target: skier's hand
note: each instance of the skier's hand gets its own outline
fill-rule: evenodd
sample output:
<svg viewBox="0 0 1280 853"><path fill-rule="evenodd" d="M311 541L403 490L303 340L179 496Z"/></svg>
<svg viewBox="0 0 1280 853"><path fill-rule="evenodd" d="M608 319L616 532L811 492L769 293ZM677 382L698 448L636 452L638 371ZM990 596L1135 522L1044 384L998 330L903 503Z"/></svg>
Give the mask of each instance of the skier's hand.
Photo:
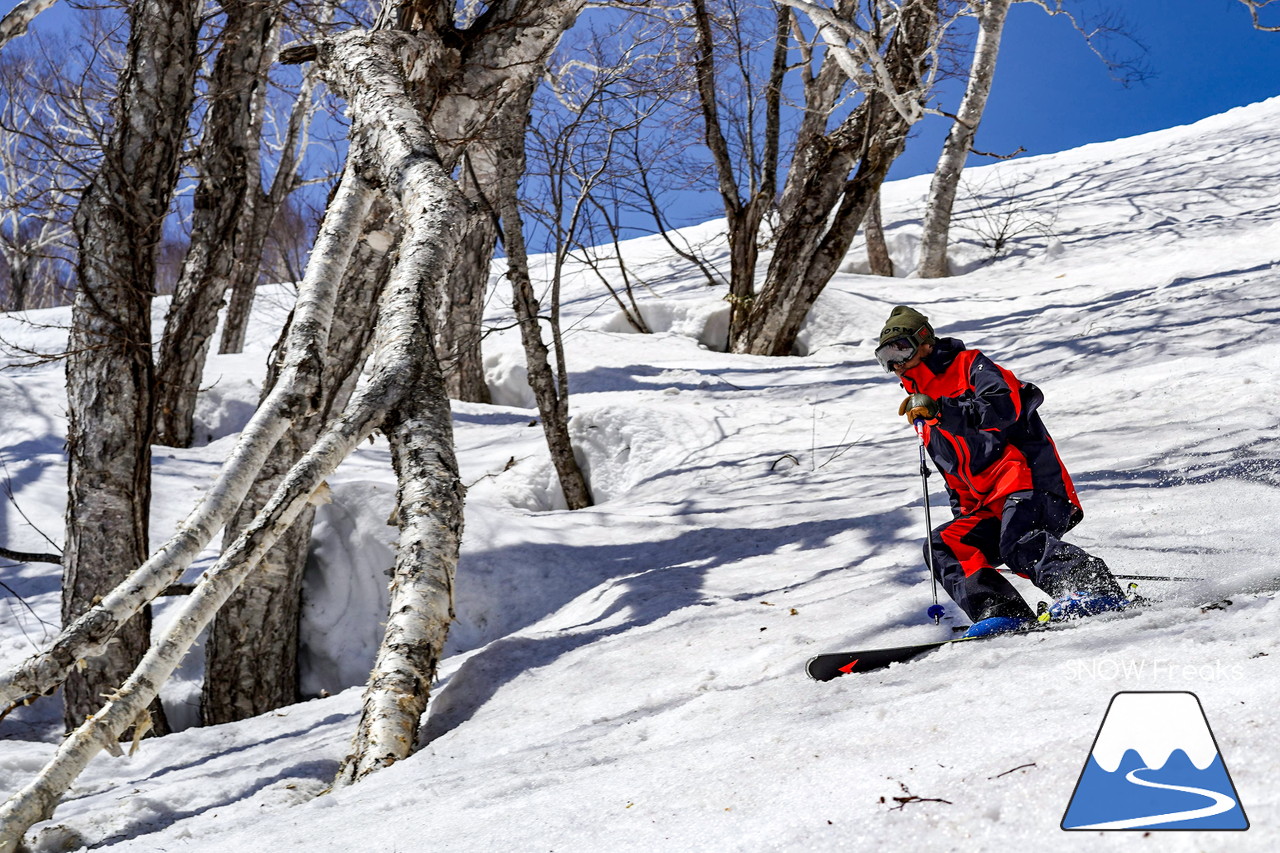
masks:
<svg viewBox="0 0 1280 853"><path fill-rule="evenodd" d="M930 396L920 393L915 393L904 399L899 408L899 415L905 415L909 423L914 424L917 419L923 420L927 423L932 424L937 422L939 411L938 403Z"/></svg>

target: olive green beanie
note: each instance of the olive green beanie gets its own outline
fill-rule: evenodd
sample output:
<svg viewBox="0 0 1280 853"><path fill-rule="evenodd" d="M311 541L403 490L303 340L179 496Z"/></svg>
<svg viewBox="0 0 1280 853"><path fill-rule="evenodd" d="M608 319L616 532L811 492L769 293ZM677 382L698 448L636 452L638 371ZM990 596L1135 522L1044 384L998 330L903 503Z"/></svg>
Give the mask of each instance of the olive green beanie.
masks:
<svg viewBox="0 0 1280 853"><path fill-rule="evenodd" d="M893 309L879 337L879 346L895 338L907 336L914 337L920 343L936 341L935 334L926 317L917 311L907 306L900 305ZM924 334L919 333L923 328Z"/></svg>

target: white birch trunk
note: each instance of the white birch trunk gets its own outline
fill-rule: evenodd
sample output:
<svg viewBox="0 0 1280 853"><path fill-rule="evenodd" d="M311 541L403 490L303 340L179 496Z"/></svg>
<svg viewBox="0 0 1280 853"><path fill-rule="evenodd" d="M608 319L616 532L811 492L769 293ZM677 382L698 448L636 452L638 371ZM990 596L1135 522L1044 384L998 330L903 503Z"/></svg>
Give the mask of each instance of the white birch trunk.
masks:
<svg viewBox="0 0 1280 853"><path fill-rule="evenodd" d="M41 13L53 5L56 0L23 0L0 20L0 49L13 39L25 34L32 20Z"/></svg>
<svg viewBox="0 0 1280 853"><path fill-rule="evenodd" d="M0 707L52 690L80 661L100 654L119 626L178 578L241 504L268 454L291 423L308 409L318 383L338 286L375 193L349 168L322 225L299 293L290 340L285 350L282 380L250 419L211 489L181 524L174 536L123 582L61 632L52 645L0 676Z"/></svg>
<svg viewBox="0 0 1280 853"><path fill-rule="evenodd" d="M205 680L201 700L201 719L206 725L245 719L298 701L297 653L301 590L314 514L310 506L260 563L252 583L238 590L218 613L205 642ZM276 445L257 475L254 485L224 531L224 546L229 547L263 507L292 467L318 439L324 428L347 404L371 349L378 309L399 235L388 231L391 205L380 196L363 225L363 234L349 264L338 297L314 411L295 420ZM263 396L268 398L281 378L277 365L272 365ZM286 350L291 329L284 330L278 350Z"/></svg>
<svg viewBox="0 0 1280 853"><path fill-rule="evenodd" d="M448 274L459 236L454 225L462 220L464 205L460 192L438 161L431 135L407 89L393 51L407 39L391 34L352 34L321 50L320 59L336 89L347 94L354 123L352 138L362 146L357 156L384 170L383 185L397 189L405 221L399 259L389 282L378 331L380 360L389 358L402 366L406 395L395 402L384 430L391 441L399 485L400 540L386 632L365 693L363 716L337 783L350 783L413 752L420 720L452 617L452 587L462 529L462 490L454 457L448 398L425 319L437 301L436 289Z"/></svg>
<svg viewBox="0 0 1280 853"><path fill-rule="evenodd" d="M892 258L888 249L884 232L881 211L881 193L877 191L871 201L863 224L868 261L871 275L893 277L895 272Z"/></svg>
<svg viewBox="0 0 1280 853"><path fill-rule="evenodd" d="M947 256L951 218L959 180L987 103L994 75L1004 25L1012 0L985 0L980 10L980 27L966 90L946 141L932 180L923 220L921 248L917 274L923 278L947 277L950 273Z"/></svg>
<svg viewBox="0 0 1280 853"><path fill-rule="evenodd" d="M450 410L440 371L427 339L418 347L420 376L409 396L392 414L383 430L390 440L399 487L400 538L385 635L365 693L362 718L349 755L334 784L346 785L414 753L421 720L453 617L453 585L462 533L464 488L459 478L453 447Z"/></svg>

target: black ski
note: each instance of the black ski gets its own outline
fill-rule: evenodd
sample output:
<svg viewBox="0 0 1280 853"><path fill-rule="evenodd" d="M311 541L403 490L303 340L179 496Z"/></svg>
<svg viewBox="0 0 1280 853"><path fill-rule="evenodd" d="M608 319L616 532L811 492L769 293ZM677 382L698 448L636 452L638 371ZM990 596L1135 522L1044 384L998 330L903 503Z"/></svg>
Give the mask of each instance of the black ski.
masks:
<svg viewBox="0 0 1280 853"><path fill-rule="evenodd" d="M1075 624L1080 621L1078 616L1048 620L1049 603L1041 601L1036 609L1039 620L1011 631L997 631L970 636L960 636L944 640L897 647L821 654L809 659L805 670L812 679L825 682L847 674L866 672L886 668L892 664L911 660L943 646L955 643L1038 632L1059 626ZM1137 583L1130 583L1127 590L1128 604L1120 611L1108 611L1109 614L1135 611L1151 604L1150 600L1137 594ZM1231 605L1231 600L1226 600L1216 606Z"/></svg>
<svg viewBox="0 0 1280 853"><path fill-rule="evenodd" d="M894 663L908 661L940 647L954 643L982 639L987 637L957 637L950 639L897 647L821 654L810 659L806 666L807 675L818 681L828 681L846 674L866 672L887 667ZM1010 634L999 634L994 636L1007 636Z"/></svg>

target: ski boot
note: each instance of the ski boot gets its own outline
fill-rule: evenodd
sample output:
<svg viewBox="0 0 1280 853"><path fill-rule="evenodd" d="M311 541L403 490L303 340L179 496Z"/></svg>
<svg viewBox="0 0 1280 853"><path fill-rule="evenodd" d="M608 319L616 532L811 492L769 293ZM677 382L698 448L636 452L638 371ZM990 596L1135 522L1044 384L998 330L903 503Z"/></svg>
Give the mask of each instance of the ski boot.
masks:
<svg viewBox="0 0 1280 853"><path fill-rule="evenodd" d="M1112 594L1098 593L1087 590L1079 590L1068 593L1051 604L1040 602L1037 609L1037 621L1042 623L1063 621L1091 616L1106 612L1123 610L1133 606L1141 606L1149 603L1148 599L1137 594L1137 585L1130 582L1127 592L1120 594Z"/></svg>
<svg viewBox="0 0 1280 853"><path fill-rule="evenodd" d="M963 633L963 638L986 637L1001 634L1022 631L1036 626L1036 620L1026 617L1004 616L994 616L976 621Z"/></svg>

